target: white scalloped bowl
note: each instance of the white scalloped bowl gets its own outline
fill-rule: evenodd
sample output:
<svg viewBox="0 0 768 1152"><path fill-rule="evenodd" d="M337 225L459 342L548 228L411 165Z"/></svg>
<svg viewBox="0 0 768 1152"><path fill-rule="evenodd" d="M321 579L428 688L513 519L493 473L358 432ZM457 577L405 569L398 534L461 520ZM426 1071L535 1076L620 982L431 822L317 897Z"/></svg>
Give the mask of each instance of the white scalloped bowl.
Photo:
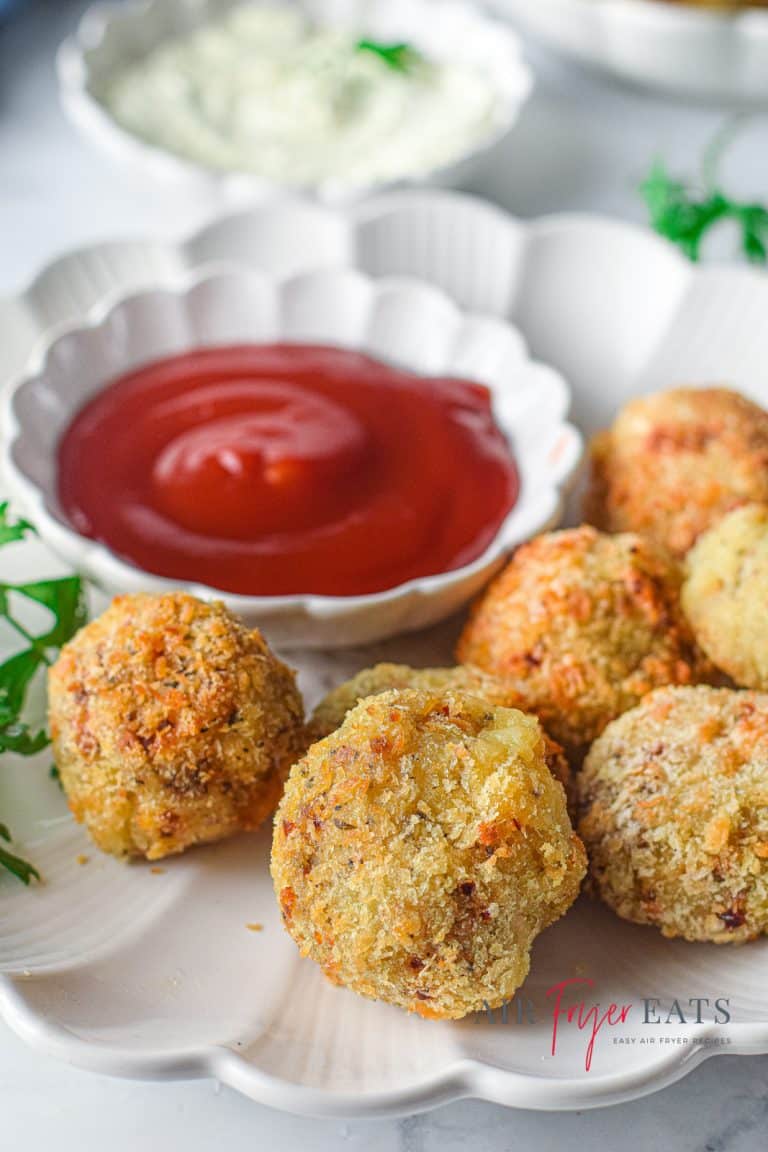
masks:
<svg viewBox="0 0 768 1152"><path fill-rule="evenodd" d="M63 43L58 54L59 91L63 108L77 129L109 155L180 194L221 204L233 204L284 189L312 194L329 203L354 199L391 185L376 180L365 184L346 181L342 172L331 181L301 186L277 186L250 173L216 171L148 143L120 126L98 96L105 78L164 39L186 33L243 2L239 0L130 0L122 4L97 4L86 11L75 34ZM523 61L519 39L509 26L485 14L467 0L298 0L299 5L315 23L353 28L358 33L386 42L406 41L430 57L480 64L492 80L500 98L496 120L475 146L444 167L416 171L392 184L426 183L446 187L462 184L510 132L532 88L532 75Z"/></svg>
<svg viewBox="0 0 768 1152"><path fill-rule="evenodd" d="M253 270L222 270L185 280L174 289L147 291L113 302L94 317L90 325L58 333L39 350L36 366L6 394L1 440L2 462L11 494L55 553L109 592L160 591L181 586L204 598L220 598L250 622L267 627L272 641L283 647L340 647L369 642L427 626L453 613L482 587L514 545L556 522L562 509L562 489L580 461L582 444L579 432L564 420L570 403L569 389L558 372L528 359L523 339L515 329L499 319L462 313L445 294L430 285L405 279L373 280L354 270L318 271L280 280ZM354 597L233 595L207 586L166 579L134 567L106 547L75 532L58 506L56 471L57 440L79 408L104 385L135 366L195 347L271 341L330 344L360 350L427 376L446 374L477 380L492 391L495 418L512 445L521 478L521 495L486 551L472 563L456 570L410 581L381 593Z"/></svg>
<svg viewBox="0 0 768 1152"><path fill-rule="evenodd" d="M492 0L495 8L561 51L632 82L685 95L752 102L768 100L768 11L750 7L729 11L672 3L667 0Z"/></svg>

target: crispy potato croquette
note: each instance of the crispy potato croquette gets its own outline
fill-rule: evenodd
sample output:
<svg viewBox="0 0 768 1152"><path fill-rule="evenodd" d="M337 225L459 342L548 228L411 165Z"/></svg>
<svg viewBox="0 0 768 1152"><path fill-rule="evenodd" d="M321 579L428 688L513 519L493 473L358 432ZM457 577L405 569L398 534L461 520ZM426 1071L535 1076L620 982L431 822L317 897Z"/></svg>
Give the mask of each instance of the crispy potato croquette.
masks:
<svg viewBox="0 0 768 1152"><path fill-rule="evenodd" d="M595 438L591 447L591 483L585 506L585 518L607 532L635 531L650 536L677 556L684 556L699 536L735 507L750 501L768 501L768 413L743 396L723 388L680 388L633 400L622 409L612 427Z"/></svg>
<svg viewBox="0 0 768 1152"><path fill-rule="evenodd" d="M577 762L610 721L633 706L652 688L669 683L694 683L706 677L710 667L698 649L678 601L682 574L677 564L652 542L633 534L607 536L588 526L541 536L522 547L475 605L457 647L458 660L479 666L510 684L525 709L537 713L547 730Z"/></svg>
<svg viewBox="0 0 768 1152"><path fill-rule="evenodd" d="M381 663L371 668L365 669L327 694L316 707L308 727L311 741L321 739L340 727L347 713L362 699L388 690L409 688L429 691L439 694L449 691L471 694L494 706L524 709L519 695L511 685L484 673L481 669L460 665L455 667L416 669L409 666L390 663ZM560 746L545 733L545 756L551 771L563 785L570 800L571 792L571 776L568 762Z"/></svg>
<svg viewBox="0 0 768 1152"><path fill-rule="evenodd" d="M740 685L762 689L768 688L768 505L751 504L733 511L700 539L687 557L688 574L682 590L682 604L701 646L714 663Z"/></svg>
<svg viewBox="0 0 768 1152"><path fill-rule="evenodd" d="M258 631L250 631L220 603L208 604L180 594L121 596L65 646L49 674L49 718L55 758L71 810L103 851L119 856L138 855L152 860L256 826L274 810L289 763L302 752L303 705L292 674L272 653Z"/></svg>
<svg viewBox="0 0 768 1152"><path fill-rule="evenodd" d="M275 821L271 870L285 925L304 955L314 958L332 981L431 1018L458 1018L511 997L528 972L530 947L536 935L565 912L577 895L586 866L583 846L569 824L564 792L547 767L543 734L536 719L459 692L389 691L363 699L347 715L338 731L313 745L291 772Z"/></svg>
<svg viewBox="0 0 768 1152"><path fill-rule="evenodd" d="M467 693L480 697L491 704L507 707L519 707L520 699L513 687L485 673L480 669L460 665L456 667L415 669L407 665L380 663L371 668L364 669L347 681L331 690L316 707L309 725L317 739L324 737L340 726L346 715L361 699L387 690L409 688L426 690L439 694L448 690Z"/></svg>
<svg viewBox="0 0 768 1152"><path fill-rule="evenodd" d="M657 926L665 936L720 943L747 941L768 930L768 694L703 687L659 689L611 725L591 749L578 782L582 815L578 826L589 853L591 882L598 894L624 919Z"/></svg>

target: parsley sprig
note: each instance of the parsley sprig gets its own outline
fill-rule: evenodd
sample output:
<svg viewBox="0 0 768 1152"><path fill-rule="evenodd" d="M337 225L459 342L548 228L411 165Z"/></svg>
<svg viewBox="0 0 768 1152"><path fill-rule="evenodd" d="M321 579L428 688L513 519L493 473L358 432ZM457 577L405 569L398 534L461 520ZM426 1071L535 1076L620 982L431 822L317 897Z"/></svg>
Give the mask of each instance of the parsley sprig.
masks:
<svg viewBox="0 0 768 1152"><path fill-rule="evenodd" d="M765 265L768 261L768 206L757 202L739 201L728 196L719 185L717 170L725 145L731 140L738 122L730 122L716 137L706 154L701 181L698 185L686 183L669 175L663 163L656 161L648 178L641 187L653 228L681 249L690 260L696 262L700 259L702 244L714 226L726 220L735 222L739 230L742 252L751 263Z"/></svg>
<svg viewBox="0 0 768 1152"><path fill-rule="evenodd" d="M44 730L33 728L22 718L28 690L36 674L51 662L53 655L86 621L86 611L82 583L79 577L71 576L52 580L15 584L0 581L0 619L24 641L22 648L0 665L0 754L8 752L24 756L33 755L47 746L50 739ZM13 604L16 597L39 604L49 610L53 621L47 629L37 634L31 633L15 614ZM26 520L11 517L6 501L0 504L0 547L25 539L34 529ZM32 865L16 856L0 844L0 865L26 884L40 876ZM0 840L10 843L11 835L6 825L0 823Z"/></svg>
<svg viewBox="0 0 768 1152"><path fill-rule="evenodd" d="M391 43L384 43L369 39L360 39L356 46L358 52L369 52L379 57L392 70L404 73L409 72L423 60L421 54L409 44L403 42Z"/></svg>

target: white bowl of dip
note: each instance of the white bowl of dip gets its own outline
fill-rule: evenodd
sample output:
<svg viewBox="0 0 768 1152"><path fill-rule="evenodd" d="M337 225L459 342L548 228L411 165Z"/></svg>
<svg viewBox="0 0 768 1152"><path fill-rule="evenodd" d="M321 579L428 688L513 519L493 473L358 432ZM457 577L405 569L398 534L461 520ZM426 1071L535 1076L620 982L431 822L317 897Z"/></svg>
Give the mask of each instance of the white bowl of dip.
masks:
<svg viewBox="0 0 768 1152"><path fill-rule="evenodd" d="M75 125L105 151L150 177L230 202L279 189L298 190L328 200L347 200L386 186L414 182L449 185L461 182L480 159L509 133L533 85L514 32L463 0L171 0L130 0L122 5L96 5L86 12L75 35L61 46L58 61L61 101Z"/></svg>
<svg viewBox="0 0 768 1152"><path fill-rule="evenodd" d="M352 269L306 272L283 280L252 269L222 267L184 276L174 285L110 299L82 325L55 329L23 376L7 388L0 423L0 466L14 505L30 519L47 545L70 565L110 593L186 589L203 598L224 600L234 611L263 628L278 646L338 648L366 643L423 628L453 614L483 587L515 545L558 522L562 512L563 494L582 456L582 436L567 419L571 389L556 371L530 359L520 333L500 319L463 312L437 288L414 279L371 279ZM189 580L169 579L138 567L100 541L81 534L64 514L59 492L59 444L79 410L115 378L142 365L192 349L271 342L328 345L360 352L425 377L448 376L477 382L490 390L494 422L509 443L520 481L519 495L486 548L471 562L365 595L241 595ZM461 460L455 461L456 485L461 486Z"/></svg>
<svg viewBox="0 0 768 1152"><path fill-rule="evenodd" d="M627 81L683 96L722 101L765 102L768 97L768 12L757 5L726 0L706 5L655 0L493 0L493 6L524 29L566 54Z"/></svg>

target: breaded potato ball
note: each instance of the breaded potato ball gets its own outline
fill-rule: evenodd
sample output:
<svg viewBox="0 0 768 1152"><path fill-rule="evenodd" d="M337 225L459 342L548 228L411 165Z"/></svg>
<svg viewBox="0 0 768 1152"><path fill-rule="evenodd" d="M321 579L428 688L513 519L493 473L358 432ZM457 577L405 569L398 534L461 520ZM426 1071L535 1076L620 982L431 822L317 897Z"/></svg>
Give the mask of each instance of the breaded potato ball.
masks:
<svg viewBox="0 0 768 1152"><path fill-rule="evenodd" d="M678 603L682 574L677 564L651 541L632 534L608 536L587 525L574 529L542 535L519 549L507 566L475 604L458 644L457 656L462 662L477 665L509 683L527 710L537 714L548 731L578 764L588 746L610 721L639 702L644 694L661 684L698 682L710 671Z"/></svg>
<svg viewBox="0 0 768 1152"><path fill-rule="evenodd" d="M700 686L656 689L640 705L611 724L591 748L578 783L582 813L578 828L589 853L591 885L607 904L626 920L658 927L665 936L720 943L747 941L768 930L768 694Z"/></svg>
<svg viewBox="0 0 768 1152"><path fill-rule="evenodd" d="M143 856L152 860L259 825L275 808L289 764L303 752L303 706L292 671L275 657L258 631L248 629L220 603L206 604L186 594L121 596L65 646L49 673L49 719L55 759L73 814L103 851L120 856Z"/></svg>
<svg viewBox="0 0 768 1152"><path fill-rule="evenodd" d="M679 388L634 400L622 409L611 429L596 436L591 447L591 483L585 506L586 519L608 532L634 531L650 536L677 556L684 556L700 535L738 505L753 501L768 501L768 413L745 397L724 388Z"/></svg>
<svg viewBox="0 0 768 1152"><path fill-rule="evenodd" d="M353 677L334 688L315 707L309 726L317 740L325 736L340 726L346 715L361 699L392 689L421 689L438 694L449 690L479 696L489 703L506 707L518 707L520 699L512 687L476 668L464 666L416 669L404 664L381 663L369 668L363 669Z"/></svg>
<svg viewBox="0 0 768 1152"><path fill-rule="evenodd" d="M537 720L512 709L500 708L461 692L387 691L359 701L335 733L313 745L291 772L275 821L271 870L285 925L303 954L314 959L332 981L431 1018L458 1018L511 997L528 972L530 946L538 933L569 909L585 872L585 852L568 819L564 791L546 766L544 736Z"/></svg>
<svg viewBox="0 0 768 1152"><path fill-rule="evenodd" d="M491 705L524 710L520 697L511 685L485 673L479 668L460 665L455 667L415 669L407 665L381 663L371 668L365 669L329 692L316 707L308 727L309 737L312 742L328 735L342 724L347 713L362 699L388 690L409 688L441 694L447 691L471 694ZM560 746L545 733L545 757L552 772L565 788L569 799L571 795L571 775L568 762Z"/></svg>
<svg viewBox="0 0 768 1152"><path fill-rule="evenodd" d="M733 511L699 539L687 558L687 577L682 590L682 604L700 645L715 664L739 684L753 688L768 689L768 505L750 504Z"/></svg>

